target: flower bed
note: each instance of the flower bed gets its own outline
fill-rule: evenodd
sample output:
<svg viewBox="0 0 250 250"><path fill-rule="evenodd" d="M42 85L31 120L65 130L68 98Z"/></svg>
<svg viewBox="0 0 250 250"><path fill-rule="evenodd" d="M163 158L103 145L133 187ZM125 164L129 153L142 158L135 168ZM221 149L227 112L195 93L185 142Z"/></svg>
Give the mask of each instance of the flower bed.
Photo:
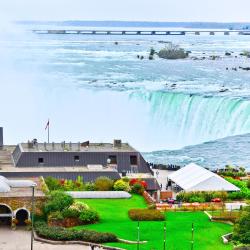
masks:
<svg viewBox="0 0 250 250"><path fill-rule="evenodd" d="M165 220L165 215L159 211L154 209L130 209L128 213L130 218L135 221L161 221Z"/></svg>
<svg viewBox="0 0 250 250"><path fill-rule="evenodd" d="M70 240L79 241L85 241L95 243L99 243L116 242L118 241L117 236L111 233L103 233L97 232L90 230L79 230L67 229L62 227L48 226L44 221L40 221L35 223L35 229L37 234L41 237L47 239L58 241L72 241Z"/></svg>

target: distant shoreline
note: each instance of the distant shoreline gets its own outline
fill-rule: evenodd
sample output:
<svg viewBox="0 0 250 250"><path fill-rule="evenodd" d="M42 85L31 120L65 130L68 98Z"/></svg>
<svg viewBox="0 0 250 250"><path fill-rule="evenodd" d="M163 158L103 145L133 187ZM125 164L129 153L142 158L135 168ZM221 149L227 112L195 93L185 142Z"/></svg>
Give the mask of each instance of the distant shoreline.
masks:
<svg viewBox="0 0 250 250"><path fill-rule="evenodd" d="M220 29L250 29L250 23L236 22L225 23L215 22L152 22L144 21L146 22L140 21L83 21L76 20L60 21L32 21L29 20L25 21L16 21L15 23L23 25L46 25L69 26L78 26L101 27L171 27L196 28L205 29L209 28Z"/></svg>

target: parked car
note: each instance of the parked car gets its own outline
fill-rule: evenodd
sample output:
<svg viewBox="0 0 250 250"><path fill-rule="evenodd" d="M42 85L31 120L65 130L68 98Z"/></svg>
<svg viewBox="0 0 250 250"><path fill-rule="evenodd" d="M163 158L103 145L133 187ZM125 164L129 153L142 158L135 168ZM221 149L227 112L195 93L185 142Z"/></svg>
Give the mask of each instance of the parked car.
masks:
<svg viewBox="0 0 250 250"><path fill-rule="evenodd" d="M213 202L221 202L221 199L219 198L214 198L210 201Z"/></svg>

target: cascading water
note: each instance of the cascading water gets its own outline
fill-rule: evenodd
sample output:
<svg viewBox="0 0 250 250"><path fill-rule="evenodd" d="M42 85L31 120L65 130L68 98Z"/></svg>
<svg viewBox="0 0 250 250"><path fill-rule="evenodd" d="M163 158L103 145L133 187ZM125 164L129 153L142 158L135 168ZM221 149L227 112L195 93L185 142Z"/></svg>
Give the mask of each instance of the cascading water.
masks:
<svg viewBox="0 0 250 250"><path fill-rule="evenodd" d="M242 134L250 132L250 101L239 98L217 96L209 97L179 93L173 93L160 91L150 92L133 92L130 97L142 100L147 103L152 119L152 126L155 126L155 131L161 131L162 135L161 136L166 138L166 140L174 140L171 146L176 148L188 145L192 145L229 136Z"/></svg>

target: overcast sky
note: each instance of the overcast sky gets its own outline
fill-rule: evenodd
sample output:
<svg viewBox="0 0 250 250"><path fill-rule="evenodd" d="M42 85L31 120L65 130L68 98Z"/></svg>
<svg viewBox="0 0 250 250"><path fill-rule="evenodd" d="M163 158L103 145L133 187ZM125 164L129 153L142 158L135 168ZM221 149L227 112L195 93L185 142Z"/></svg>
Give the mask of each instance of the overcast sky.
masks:
<svg viewBox="0 0 250 250"><path fill-rule="evenodd" d="M144 21L206 21L229 22L250 22L250 0L0 0L0 19L11 20L113 20Z"/></svg>

